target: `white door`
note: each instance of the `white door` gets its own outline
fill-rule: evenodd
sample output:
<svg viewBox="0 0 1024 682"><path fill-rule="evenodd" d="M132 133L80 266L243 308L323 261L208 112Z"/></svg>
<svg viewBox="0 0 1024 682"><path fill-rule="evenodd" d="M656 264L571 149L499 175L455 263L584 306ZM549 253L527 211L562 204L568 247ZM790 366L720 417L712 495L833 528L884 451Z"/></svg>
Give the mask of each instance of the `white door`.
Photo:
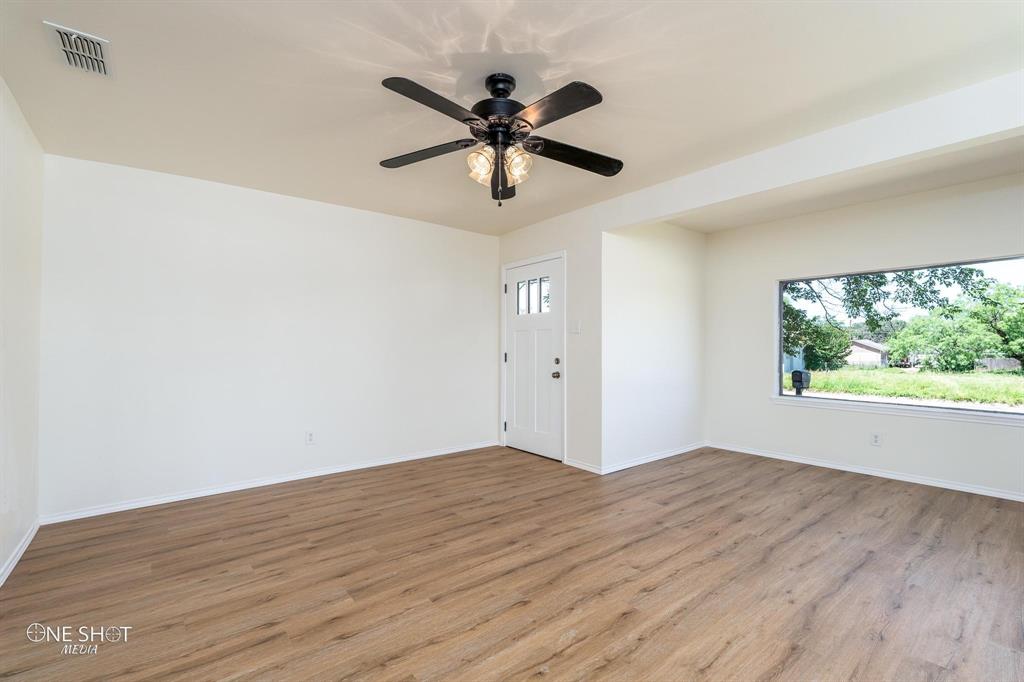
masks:
<svg viewBox="0 0 1024 682"><path fill-rule="evenodd" d="M510 269L506 273L506 416L505 425L507 446L559 460L563 460L564 352L564 274L562 257Z"/></svg>

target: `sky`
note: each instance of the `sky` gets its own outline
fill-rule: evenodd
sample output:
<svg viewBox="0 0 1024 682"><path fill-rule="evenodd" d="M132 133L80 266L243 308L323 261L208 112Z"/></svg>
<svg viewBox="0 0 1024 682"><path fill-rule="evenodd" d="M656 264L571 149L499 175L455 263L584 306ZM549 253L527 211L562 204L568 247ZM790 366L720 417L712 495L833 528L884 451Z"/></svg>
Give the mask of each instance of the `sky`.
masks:
<svg viewBox="0 0 1024 682"><path fill-rule="evenodd" d="M983 271L987 277L990 277L1015 286L1024 286L1024 258L1016 258L1002 261L997 261L973 266Z"/></svg>
<svg viewBox="0 0 1024 682"><path fill-rule="evenodd" d="M986 277L992 278L998 281L1020 287L1024 287L1024 257L969 265L983 271ZM816 302L799 300L793 302L796 307L802 309L810 316L822 316L822 307ZM892 306L900 312L900 318L906 320L921 315L927 314L926 310L910 306ZM941 292L950 300L954 300L960 296L961 292L960 287L950 287ZM832 310L835 317L841 322L849 323L851 320L844 315L841 310Z"/></svg>

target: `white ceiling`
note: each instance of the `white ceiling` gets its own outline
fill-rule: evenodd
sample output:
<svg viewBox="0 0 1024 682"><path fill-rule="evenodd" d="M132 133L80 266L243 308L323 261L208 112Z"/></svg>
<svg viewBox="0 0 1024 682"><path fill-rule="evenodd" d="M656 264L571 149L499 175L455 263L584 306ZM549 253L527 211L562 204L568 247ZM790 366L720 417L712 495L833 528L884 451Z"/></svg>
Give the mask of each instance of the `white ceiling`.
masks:
<svg viewBox="0 0 1024 682"><path fill-rule="evenodd" d="M1024 67L1023 4L1008 2L614 2L121 2L2 0L0 69L46 152L150 169L288 194L496 234L792 139ZM462 152L392 171L378 167L378 160L465 136L465 127L379 86L381 78L407 76L467 106L484 97L483 78L492 71L510 71L520 82L514 97L528 103L574 79L588 82L604 93L604 103L543 129L543 135L623 159L625 170L608 179L540 158L515 199L496 209L486 189L469 180ZM106 78L65 67L45 19L107 38L113 76Z"/></svg>
<svg viewBox="0 0 1024 682"><path fill-rule="evenodd" d="M687 212L666 221L695 231L710 232L816 212L1000 176L1024 174L1024 135L1017 135L978 145L959 148L888 164L878 164L862 169L834 174L705 206Z"/></svg>

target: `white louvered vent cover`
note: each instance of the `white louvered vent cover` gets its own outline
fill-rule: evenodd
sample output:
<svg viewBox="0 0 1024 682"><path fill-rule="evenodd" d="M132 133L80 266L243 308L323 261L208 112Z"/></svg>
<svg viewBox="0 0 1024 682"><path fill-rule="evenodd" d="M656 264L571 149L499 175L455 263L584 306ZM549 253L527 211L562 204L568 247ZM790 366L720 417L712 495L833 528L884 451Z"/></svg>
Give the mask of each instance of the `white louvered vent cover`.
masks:
<svg viewBox="0 0 1024 682"><path fill-rule="evenodd" d="M51 27L56 31L59 41L59 45L67 65L103 75L108 75L107 59L105 46L109 41L80 31L48 22L43 23Z"/></svg>

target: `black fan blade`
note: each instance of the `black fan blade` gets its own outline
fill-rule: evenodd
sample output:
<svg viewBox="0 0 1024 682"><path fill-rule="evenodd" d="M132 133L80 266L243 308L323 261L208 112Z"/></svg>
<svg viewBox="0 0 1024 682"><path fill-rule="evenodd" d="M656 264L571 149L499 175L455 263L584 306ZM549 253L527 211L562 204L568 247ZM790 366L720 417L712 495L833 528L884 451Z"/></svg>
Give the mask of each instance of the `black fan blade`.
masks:
<svg viewBox="0 0 1024 682"><path fill-rule="evenodd" d="M462 139L438 145L381 161L380 165L386 168L396 168L474 146L479 143L473 139Z"/></svg>
<svg viewBox="0 0 1024 682"><path fill-rule="evenodd" d="M499 144L496 154L496 162L491 174L491 191L493 200L499 201L515 197L515 190L514 186L509 186L508 181L507 172L502 161L505 149Z"/></svg>
<svg viewBox="0 0 1024 682"><path fill-rule="evenodd" d="M596 89L586 83L575 81L546 96L519 112L516 117L527 122L535 129L595 105L602 101L602 96Z"/></svg>
<svg viewBox="0 0 1024 682"><path fill-rule="evenodd" d="M605 176L610 177L620 172L623 166L622 161L563 143L548 139L530 135L523 143L523 147L530 153L557 161Z"/></svg>
<svg viewBox="0 0 1024 682"><path fill-rule="evenodd" d="M382 81L382 85L387 88L467 125L486 125L482 119L465 108L426 88L408 79L400 77L391 77Z"/></svg>

